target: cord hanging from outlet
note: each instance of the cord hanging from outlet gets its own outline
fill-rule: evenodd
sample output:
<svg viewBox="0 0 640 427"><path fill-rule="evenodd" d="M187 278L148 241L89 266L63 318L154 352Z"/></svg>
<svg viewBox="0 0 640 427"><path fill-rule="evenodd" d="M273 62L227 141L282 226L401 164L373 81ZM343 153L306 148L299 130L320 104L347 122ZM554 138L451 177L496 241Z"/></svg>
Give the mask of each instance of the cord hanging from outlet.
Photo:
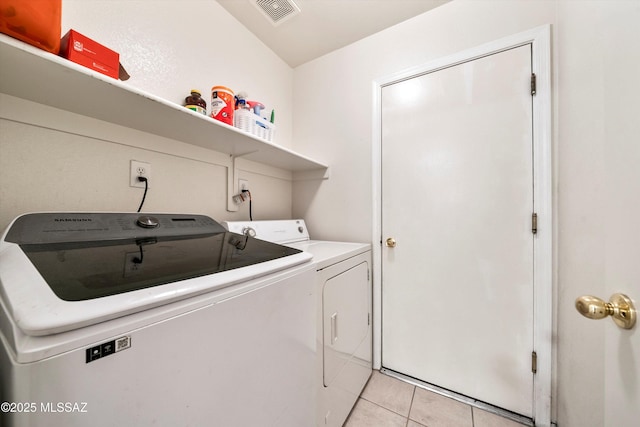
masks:
<svg viewBox="0 0 640 427"><path fill-rule="evenodd" d="M232 198L235 203L239 205L245 202L250 200L251 196L249 191L247 190L243 190L242 192L233 196Z"/></svg>
<svg viewBox="0 0 640 427"><path fill-rule="evenodd" d="M250 191L247 189L243 189L240 193L232 197L232 198L234 202L235 203L239 205L247 201L248 199L249 203L249 217L251 222L252 220L252 199Z"/></svg>
<svg viewBox="0 0 640 427"><path fill-rule="evenodd" d="M149 186L148 185L148 180L146 177L142 176L138 176L138 178L137 178L139 181L144 183L144 191L142 199L138 209L137 212L140 212L144 204Z"/></svg>

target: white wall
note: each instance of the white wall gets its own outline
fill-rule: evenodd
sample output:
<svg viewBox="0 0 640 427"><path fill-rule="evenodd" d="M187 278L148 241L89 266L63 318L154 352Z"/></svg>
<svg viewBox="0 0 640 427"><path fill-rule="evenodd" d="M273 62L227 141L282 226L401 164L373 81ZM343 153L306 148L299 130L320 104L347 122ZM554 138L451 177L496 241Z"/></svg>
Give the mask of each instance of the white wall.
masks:
<svg viewBox="0 0 640 427"><path fill-rule="evenodd" d="M22 213L34 211L136 211L142 196L142 190L128 187L129 161L134 159L152 163L151 186L143 210L161 212L205 213L219 220L248 220L248 204L242 205L237 213L226 212L226 169L229 164L228 156L193 146L124 128L7 96L1 95L0 103L0 229L4 229L13 218ZM292 69L214 1L192 0L170 1L140 0L63 0L62 34L72 28L121 53L121 61L131 76L127 84L180 104L191 88L200 88L205 96L213 85L221 84L245 91L268 106L276 108L277 126L276 144L291 146ZM290 218L291 214L291 173L239 159L240 178L248 178L254 199L253 212L256 219ZM111 108L128 108L124 105Z"/></svg>
<svg viewBox="0 0 640 427"><path fill-rule="evenodd" d="M324 182L294 182L293 216L306 218L310 229L316 238L370 241L372 226L372 82L389 74L544 24L552 24L554 121L555 280L555 326L554 347L557 357L554 371L553 418L562 427L596 427L604 425L605 378L604 338L605 322L589 322L579 316L572 305L577 296L590 293L606 298L604 283L615 274L611 246L615 239L608 232L612 219L606 203L624 203L623 197L639 197L622 184L640 182L639 126L637 101L640 97L637 81L640 1L513 0L455 0L432 11L296 68L294 76L294 140L296 149L331 165L331 179ZM640 258L639 248L625 259Z"/></svg>
<svg viewBox="0 0 640 427"><path fill-rule="evenodd" d="M275 107L277 120L277 144L291 147L291 129L292 69L243 26L214 0L63 0L62 28L63 34L69 29L73 29L120 53L121 62L131 76L127 83L173 102L181 104L192 88L200 89L210 107L210 88L215 85L227 86L236 92L245 91L251 99L261 101L270 109Z"/></svg>
<svg viewBox="0 0 640 427"><path fill-rule="evenodd" d="M372 84L375 79L487 42L544 24L555 23L555 5L553 1L499 1L454 1L325 56L296 68L294 75L294 138L296 150L329 164L331 168L331 179L321 183L315 181L294 183L294 216L304 217L316 238L368 241L372 238L371 205Z"/></svg>

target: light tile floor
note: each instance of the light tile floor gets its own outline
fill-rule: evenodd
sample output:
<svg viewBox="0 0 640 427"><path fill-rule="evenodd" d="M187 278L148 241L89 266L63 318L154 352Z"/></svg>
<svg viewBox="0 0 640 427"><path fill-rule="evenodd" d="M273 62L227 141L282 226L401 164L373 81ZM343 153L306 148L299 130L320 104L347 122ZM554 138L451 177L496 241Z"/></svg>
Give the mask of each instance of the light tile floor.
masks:
<svg viewBox="0 0 640 427"><path fill-rule="evenodd" d="M513 421L413 385L375 371L373 374L343 427L522 427L523 425Z"/></svg>

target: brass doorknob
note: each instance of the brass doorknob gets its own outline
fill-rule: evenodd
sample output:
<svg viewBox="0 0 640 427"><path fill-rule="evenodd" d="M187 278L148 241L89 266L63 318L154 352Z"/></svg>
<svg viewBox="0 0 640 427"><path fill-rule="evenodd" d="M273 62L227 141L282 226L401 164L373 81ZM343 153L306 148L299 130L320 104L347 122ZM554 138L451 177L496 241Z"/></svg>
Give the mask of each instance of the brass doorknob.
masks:
<svg viewBox="0 0 640 427"><path fill-rule="evenodd" d="M617 293L611 296L609 303L597 297L588 295L577 298L575 302L576 309L584 316L591 319L601 319L611 315L616 324L623 329L631 329L635 325L637 313L632 300L624 294Z"/></svg>
<svg viewBox="0 0 640 427"><path fill-rule="evenodd" d="M386 241L386 246L392 248L396 247L396 242L394 238L387 238Z"/></svg>

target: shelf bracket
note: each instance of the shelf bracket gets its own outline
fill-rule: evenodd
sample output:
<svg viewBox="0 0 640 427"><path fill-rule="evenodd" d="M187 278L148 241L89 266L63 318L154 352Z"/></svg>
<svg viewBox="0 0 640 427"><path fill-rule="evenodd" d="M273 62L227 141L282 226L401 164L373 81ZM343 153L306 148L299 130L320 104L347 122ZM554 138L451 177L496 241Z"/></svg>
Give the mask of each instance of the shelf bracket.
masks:
<svg viewBox="0 0 640 427"><path fill-rule="evenodd" d="M231 161L227 168L227 211L231 212L235 212L239 210L239 205L235 204L232 198L237 188L236 177L237 174L235 162L235 157L231 154Z"/></svg>

